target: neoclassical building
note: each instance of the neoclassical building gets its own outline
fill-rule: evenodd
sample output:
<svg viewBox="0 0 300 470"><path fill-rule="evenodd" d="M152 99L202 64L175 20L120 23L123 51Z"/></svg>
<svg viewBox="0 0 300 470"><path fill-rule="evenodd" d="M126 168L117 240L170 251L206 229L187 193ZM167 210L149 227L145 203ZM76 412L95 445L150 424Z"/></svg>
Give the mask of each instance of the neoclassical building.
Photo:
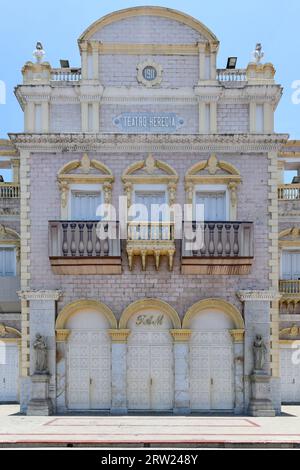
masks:
<svg viewBox="0 0 300 470"><path fill-rule="evenodd" d="M12 182L0 182L0 402L20 401L22 411L31 414L63 413L87 410L120 414L131 412L223 412L269 416L280 413L282 402L300 402L300 372L294 356L295 341L300 338L300 187L298 179L287 185L285 171L297 170L300 175L300 142L288 142L288 136L274 132L274 114L282 94L282 87L276 83L274 65L264 62L260 46L245 69L232 68L232 60L225 69L217 68L219 40L202 22L178 11L157 7L137 7L111 13L92 24L78 39L82 67L71 67L66 61L58 70L45 61L42 45L38 43L34 62L27 62L22 69L23 83L16 88L16 96L24 113L24 133L9 135L9 140L0 141L0 167L12 169ZM185 211L181 227L172 218L132 213L134 203L149 209L155 204L190 208L190 219ZM192 249L186 241L186 223L196 230L195 215L198 205L204 208L203 240L200 247ZM110 216L98 212L103 203Z"/></svg>

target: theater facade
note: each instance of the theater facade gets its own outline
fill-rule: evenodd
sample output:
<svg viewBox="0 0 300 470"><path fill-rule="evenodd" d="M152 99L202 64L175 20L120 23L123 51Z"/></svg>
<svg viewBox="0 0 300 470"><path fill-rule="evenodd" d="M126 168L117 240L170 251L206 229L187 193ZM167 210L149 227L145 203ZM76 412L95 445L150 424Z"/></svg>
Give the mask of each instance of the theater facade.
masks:
<svg viewBox="0 0 300 470"><path fill-rule="evenodd" d="M275 80L275 66L265 61L259 44L246 68L217 68L219 40L203 23L181 12L160 7L137 7L111 13L88 27L78 40L82 67L72 67L66 62L58 69L47 63L42 43L37 45L33 60L22 67L23 83L16 88L16 96L24 113L24 133L9 134L10 141L1 141L1 168L13 168L13 182L0 184L3 205L0 229L1 270L4 282L0 328L0 343L5 359L0 371L4 379L0 401L21 401L21 410L31 415L88 411L121 414L133 412L161 412L182 414L209 412L273 416L280 413L283 392L287 402L300 402L300 374L293 360L293 342L300 338L300 305L299 266L300 227L299 184L286 185L282 179L285 169L300 169L300 144L274 131L274 114L284 90ZM187 243L186 224L196 230L196 207L203 207L203 242L196 248ZM172 217L151 214L152 205L187 207L178 226ZM131 215L134 204L146 209ZM13 296L4 301L10 290Z"/></svg>

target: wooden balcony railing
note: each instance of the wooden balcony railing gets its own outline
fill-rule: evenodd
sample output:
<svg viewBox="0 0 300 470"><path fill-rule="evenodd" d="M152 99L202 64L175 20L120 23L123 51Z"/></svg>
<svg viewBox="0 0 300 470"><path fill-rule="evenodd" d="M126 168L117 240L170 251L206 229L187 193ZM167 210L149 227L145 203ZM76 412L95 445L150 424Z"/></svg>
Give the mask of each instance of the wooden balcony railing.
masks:
<svg viewBox="0 0 300 470"><path fill-rule="evenodd" d="M57 274L121 274L121 245L119 235L119 224L115 222L83 221L51 221L49 224L49 256L53 270Z"/></svg>
<svg viewBox="0 0 300 470"><path fill-rule="evenodd" d="M299 295L300 297L300 280L280 280L279 283L279 289L280 293L284 294L293 295Z"/></svg>
<svg viewBox="0 0 300 470"><path fill-rule="evenodd" d="M284 201L289 201L300 200L300 184L289 184L285 185L280 185L278 188L278 199Z"/></svg>
<svg viewBox="0 0 300 470"><path fill-rule="evenodd" d="M217 80L221 81L222 82L242 82L247 81L247 77L246 70L244 69L217 69Z"/></svg>
<svg viewBox="0 0 300 470"><path fill-rule="evenodd" d="M59 69L52 69L51 74L51 81L55 81L58 82L63 81L72 82L76 82L80 81L82 77L81 70L80 68L76 69L61 69L57 68Z"/></svg>
<svg viewBox="0 0 300 470"><path fill-rule="evenodd" d="M182 272L188 274L248 274L253 261L254 254L253 243L253 223L249 222L205 222L202 226L202 236L199 240L200 245L194 248L190 245L196 242L196 232L197 224L192 222L192 230L195 234L195 239L186 239L190 234L191 223L184 223L183 229L182 254Z"/></svg>
<svg viewBox="0 0 300 470"><path fill-rule="evenodd" d="M4 198L11 199L15 199L20 198L20 185L16 183L0 183L0 199L6 199Z"/></svg>

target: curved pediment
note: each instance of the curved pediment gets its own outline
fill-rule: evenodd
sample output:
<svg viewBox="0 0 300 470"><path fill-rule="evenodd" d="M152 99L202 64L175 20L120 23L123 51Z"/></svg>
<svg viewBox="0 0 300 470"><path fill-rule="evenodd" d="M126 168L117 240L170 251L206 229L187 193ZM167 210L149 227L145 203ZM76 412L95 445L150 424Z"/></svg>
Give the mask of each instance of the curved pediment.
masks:
<svg viewBox="0 0 300 470"><path fill-rule="evenodd" d="M76 176L80 176L95 175L107 177L113 177L111 170L104 164L96 160L91 160L87 154L84 154L81 160L74 160L69 162L60 169L58 175L59 179L72 175Z"/></svg>
<svg viewBox="0 0 300 470"><path fill-rule="evenodd" d="M155 159L152 154L149 154L146 160L140 161L133 164L128 167L123 174L123 182L127 182L130 180L139 180L137 179L148 180L146 179L152 180L156 178L161 178L169 180L174 180L178 181L178 174L171 166L164 162Z"/></svg>
<svg viewBox="0 0 300 470"><path fill-rule="evenodd" d="M291 227L287 229L286 229L279 233L279 245L282 246L300 246L300 227Z"/></svg>
<svg viewBox="0 0 300 470"><path fill-rule="evenodd" d="M232 179L240 179L241 177L239 172L235 166L227 162L219 160L215 154L212 154L208 160L199 162L192 166L188 171L186 175L186 179L189 180L193 179L195 177L204 177L204 176L213 178L214 177L229 177Z"/></svg>
<svg viewBox="0 0 300 470"><path fill-rule="evenodd" d="M20 235L14 230L10 228L0 224L0 241L2 244L5 243L9 243L14 242L18 244L20 243Z"/></svg>
<svg viewBox="0 0 300 470"><path fill-rule="evenodd" d="M165 20L168 24L173 23L181 26L183 34L186 29L194 32L195 40L204 41L218 46L219 42L217 38L203 23L188 15L179 11L168 8L153 6L140 6L121 10L111 13L99 19L86 29L79 39L79 43L86 41L95 40L103 41L103 37L101 35L102 30L107 30L114 27L116 23L120 23L120 26L125 25L129 21L136 18L140 18L143 23L146 17L156 17L158 22L161 19ZM134 36L136 32L135 30L131 30L131 41L135 41ZM153 28L153 35L157 31Z"/></svg>

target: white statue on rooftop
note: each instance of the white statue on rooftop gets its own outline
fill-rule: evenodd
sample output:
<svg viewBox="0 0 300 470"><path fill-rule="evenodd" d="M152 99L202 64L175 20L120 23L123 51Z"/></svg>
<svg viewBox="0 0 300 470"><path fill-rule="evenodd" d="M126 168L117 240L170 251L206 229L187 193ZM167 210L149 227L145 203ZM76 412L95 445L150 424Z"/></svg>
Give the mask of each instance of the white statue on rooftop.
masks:
<svg viewBox="0 0 300 470"><path fill-rule="evenodd" d="M255 50L253 53L254 62L257 64L260 64L264 56L264 53L262 49L262 44L257 42Z"/></svg>
<svg viewBox="0 0 300 470"><path fill-rule="evenodd" d="M44 52L43 46L41 42L37 42L35 52L34 50L33 55L35 58L37 63L40 64L43 62L43 59L45 55L45 50Z"/></svg>

